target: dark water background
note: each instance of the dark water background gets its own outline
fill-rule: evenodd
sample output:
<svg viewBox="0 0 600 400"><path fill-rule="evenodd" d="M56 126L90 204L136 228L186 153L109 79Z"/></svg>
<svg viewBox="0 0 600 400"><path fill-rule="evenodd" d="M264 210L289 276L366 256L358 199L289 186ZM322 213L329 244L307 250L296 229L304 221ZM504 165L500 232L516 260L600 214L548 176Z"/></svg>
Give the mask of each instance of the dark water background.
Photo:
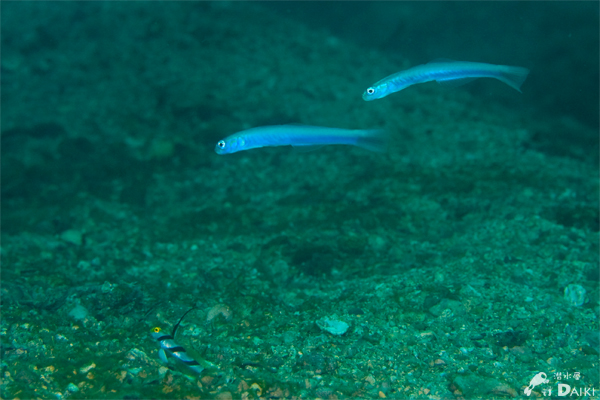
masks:
<svg viewBox="0 0 600 400"><path fill-rule="evenodd" d="M600 394L598 320L599 5L593 2L1 2L2 243L1 394L3 398L448 398L520 397L536 373L545 372L550 381L532 389L539 394L566 384L582 398L585 388ZM259 149L222 157L214 153L215 141L250 126L298 123L355 129L386 128L392 143L386 155L338 145L304 153L282 148ZM495 80L481 79L452 91L433 83L418 85L373 102L362 101L363 89L389 74L438 58L521 66L532 70L519 93ZM161 365L150 329L158 325L168 333L191 307L175 335L176 340L207 368L199 377L173 364Z"/></svg>
<svg viewBox="0 0 600 400"><path fill-rule="evenodd" d="M551 112L570 114L596 128L598 124L598 96L594 88L598 88L598 38L595 34L598 22L598 4L593 2L439 2L374 2L270 2L265 5L288 17L301 21L317 29L325 29L366 49L377 49L393 60L409 59L414 65L438 58L447 58L459 60L482 60L526 66L535 71L528 80L530 89L525 93L530 103Z"/></svg>

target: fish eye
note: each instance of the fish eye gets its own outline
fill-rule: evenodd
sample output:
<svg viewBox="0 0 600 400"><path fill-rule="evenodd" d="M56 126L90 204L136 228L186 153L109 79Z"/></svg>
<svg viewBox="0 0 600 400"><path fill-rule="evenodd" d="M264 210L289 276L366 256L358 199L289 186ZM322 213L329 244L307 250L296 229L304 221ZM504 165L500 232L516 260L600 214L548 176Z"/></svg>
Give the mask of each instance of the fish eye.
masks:
<svg viewBox="0 0 600 400"><path fill-rule="evenodd" d="M375 93L375 89L371 87L369 87L366 91L366 93L370 95Z"/></svg>
<svg viewBox="0 0 600 400"><path fill-rule="evenodd" d="M161 330L161 328L159 327L155 327L153 330L154 333L159 333Z"/></svg>
<svg viewBox="0 0 600 400"><path fill-rule="evenodd" d="M222 140L218 142L217 145L219 148L224 149L226 145L225 141L223 140Z"/></svg>

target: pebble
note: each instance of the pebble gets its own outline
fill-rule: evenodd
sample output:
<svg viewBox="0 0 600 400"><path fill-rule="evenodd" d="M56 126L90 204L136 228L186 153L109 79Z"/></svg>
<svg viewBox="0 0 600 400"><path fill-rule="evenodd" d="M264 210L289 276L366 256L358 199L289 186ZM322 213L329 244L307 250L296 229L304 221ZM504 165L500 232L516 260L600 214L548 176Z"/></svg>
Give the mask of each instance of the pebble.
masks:
<svg viewBox="0 0 600 400"><path fill-rule="evenodd" d="M319 328L330 333L334 335L343 335L348 329L350 325L345 322L325 317L315 322L319 327Z"/></svg>
<svg viewBox="0 0 600 400"><path fill-rule="evenodd" d="M88 314L88 310L86 308L79 304L80 305L76 305L69 313L69 316L73 317L76 320L82 320L86 318Z"/></svg>
<svg viewBox="0 0 600 400"><path fill-rule="evenodd" d="M96 364L94 363L92 363L88 365L83 367L79 370L81 374L84 374L88 372L92 369L96 367Z"/></svg>
<svg viewBox="0 0 600 400"><path fill-rule="evenodd" d="M577 284L570 284L565 288L564 293L564 297L567 302L575 307L579 307L583 305L585 301L586 291L583 287Z"/></svg>
<svg viewBox="0 0 600 400"><path fill-rule="evenodd" d="M79 387L72 383L69 383L67 387L67 391L72 392L77 392L79 391Z"/></svg>
<svg viewBox="0 0 600 400"><path fill-rule="evenodd" d="M73 244L77 246L81 246L83 241L83 235L80 231L71 229L66 231L65 231L60 235L61 239L65 241Z"/></svg>

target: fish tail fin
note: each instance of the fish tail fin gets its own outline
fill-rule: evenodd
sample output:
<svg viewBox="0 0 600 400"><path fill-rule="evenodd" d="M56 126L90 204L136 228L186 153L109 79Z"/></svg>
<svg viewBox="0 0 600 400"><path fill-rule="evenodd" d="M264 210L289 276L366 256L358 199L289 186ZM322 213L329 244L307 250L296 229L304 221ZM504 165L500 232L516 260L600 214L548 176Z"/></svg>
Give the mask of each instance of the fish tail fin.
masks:
<svg viewBox="0 0 600 400"><path fill-rule="evenodd" d="M516 90L522 92L520 88L530 72L529 69L522 67L507 66L503 66L501 73L497 78L498 79Z"/></svg>
<svg viewBox="0 0 600 400"><path fill-rule="evenodd" d="M389 136L385 130L377 129L373 129L371 130L363 130L357 140L356 145L362 148L372 151L382 153L387 151Z"/></svg>

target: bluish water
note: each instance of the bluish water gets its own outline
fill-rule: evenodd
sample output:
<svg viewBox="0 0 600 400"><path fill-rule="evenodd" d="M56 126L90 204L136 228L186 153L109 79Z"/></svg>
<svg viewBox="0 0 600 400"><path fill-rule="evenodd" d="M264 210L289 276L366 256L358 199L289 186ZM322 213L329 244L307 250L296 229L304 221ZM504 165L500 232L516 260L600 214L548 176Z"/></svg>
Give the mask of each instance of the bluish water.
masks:
<svg viewBox="0 0 600 400"><path fill-rule="evenodd" d="M598 3L562 2L447 3L443 2L2 2L2 310L1 329L3 398L416 398L487 398L525 396L525 389L550 397L597 398L599 393L598 146ZM327 146L305 153L278 146L219 156L213 151L217 140L250 127L291 123L352 129L386 129L392 139L385 155L347 146ZM369 103L360 96L371 83L395 72L438 58L521 66L532 70L520 93L493 79L481 79L452 91L430 82ZM158 343L149 336L155 326L170 334L179 321L174 340L206 368L199 376L177 363L161 364Z"/></svg>

